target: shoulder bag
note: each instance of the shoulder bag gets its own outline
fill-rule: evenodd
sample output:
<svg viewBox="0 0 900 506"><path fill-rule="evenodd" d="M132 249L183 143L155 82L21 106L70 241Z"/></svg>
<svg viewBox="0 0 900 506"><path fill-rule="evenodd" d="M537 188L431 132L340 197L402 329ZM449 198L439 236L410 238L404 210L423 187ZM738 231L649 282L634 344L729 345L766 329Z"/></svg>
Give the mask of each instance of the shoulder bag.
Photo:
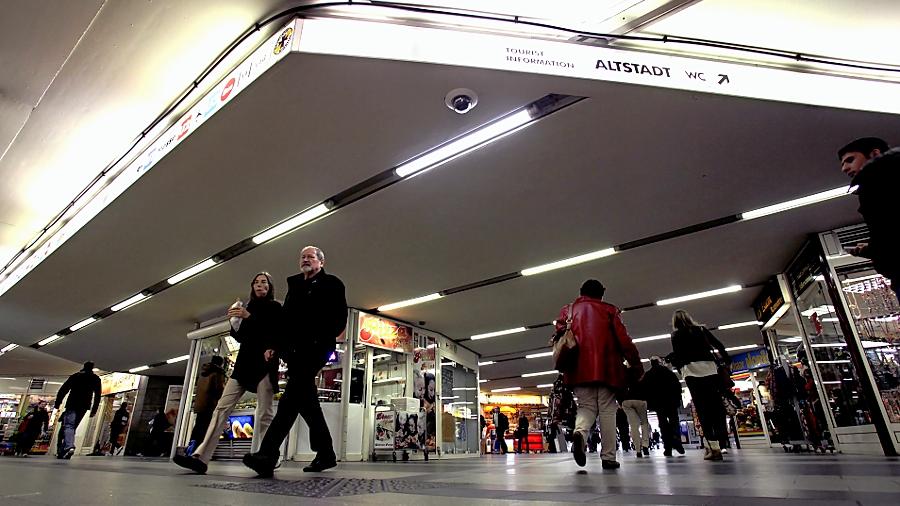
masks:
<svg viewBox="0 0 900 506"><path fill-rule="evenodd" d="M578 359L578 345L572 326L574 303L570 303L568 307L565 330L562 335L555 340L553 344L553 358L554 368L559 371L565 373L569 373L573 372L577 365Z"/></svg>

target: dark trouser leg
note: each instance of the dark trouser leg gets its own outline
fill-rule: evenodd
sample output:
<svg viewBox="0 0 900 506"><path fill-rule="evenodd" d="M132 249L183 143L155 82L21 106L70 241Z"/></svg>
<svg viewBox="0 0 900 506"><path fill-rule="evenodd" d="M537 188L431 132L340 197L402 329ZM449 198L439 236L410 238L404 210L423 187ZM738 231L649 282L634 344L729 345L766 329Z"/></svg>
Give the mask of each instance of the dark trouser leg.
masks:
<svg viewBox="0 0 900 506"><path fill-rule="evenodd" d="M662 442L663 440L664 449L668 450L673 449L678 447L680 443L677 433L678 422L677 413L677 408L671 407L667 407L657 410L657 415L660 427Z"/></svg>
<svg viewBox="0 0 900 506"><path fill-rule="evenodd" d="M686 377L686 382L691 394L705 438L709 441L718 442L722 434L728 434L725 430L725 413L722 404L722 399L719 387L720 380L718 376L708 376L704 377Z"/></svg>
<svg viewBox="0 0 900 506"><path fill-rule="evenodd" d="M307 363L294 367L289 366L289 379L279 403L275 416L265 435L260 447L260 454L274 457L279 455L279 448L289 432L299 414L308 425L310 433L310 446L313 451L327 455L333 455L332 440L319 403L315 378L325 361L312 364Z"/></svg>
<svg viewBox="0 0 900 506"><path fill-rule="evenodd" d="M196 414L195 423L191 433L190 440L195 440L197 445L202 443L212 418L213 412L215 410L208 410Z"/></svg>
<svg viewBox="0 0 900 506"><path fill-rule="evenodd" d="M505 434L499 433L498 431L498 440L500 448L501 453L508 453L508 447L505 440Z"/></svg>
<svg viewBox="0 0 900 506"><path fill-rule="evenodd" d="M16 449L18 453L24 455L28 455L35 442L37 438L38 434L29 432L26 431L20 435L19 439L17 442Z"/></svg>

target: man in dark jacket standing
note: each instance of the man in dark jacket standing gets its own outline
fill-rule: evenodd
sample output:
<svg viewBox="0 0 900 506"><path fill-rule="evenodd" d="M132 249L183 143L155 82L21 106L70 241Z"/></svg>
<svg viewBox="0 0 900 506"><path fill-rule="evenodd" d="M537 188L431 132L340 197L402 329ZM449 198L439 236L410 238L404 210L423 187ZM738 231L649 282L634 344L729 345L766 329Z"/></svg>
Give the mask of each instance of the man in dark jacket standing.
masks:
<svg viewBox="0 0 900 506"><path fill-rule="evenodd" d="M324 271L325 255L319 247L307 246L300 253L300 274L288 278L288 289L283 306L283 329L277 353L288 365L288 382L281 397L276 414L262 441L259 452L245 455L243 462L261 476L272 476L280 453L279 449L299 414L309 427L310 448L317 453L315 459L302 470L306 472L319 472L337 466L331 436L319 403L316 377L336 348L336 339L344 330L347 320L347 306L344 286L340 279Z"/></svg>
<svg viewBox="0 0 900 506"><path fill-rule="evenodd" d="M663 442L665 456L672 456L672 450L684 455L684 449L681 442L679 432L678 406L681 405L681 398L682 388L678 378L674 372L662 364L659 357L655 356L650 359L651 367L645 374L641 381L647 400L649 410L656 412Z"/></svg>
<svg viewBox="0 0 900 506"><path fill-rule="evenodd" d="M19 433L16 445L16 454L22 456L28 456L30 451L38 437L44 432L48 430L49 420L49 415L45 407L46 403L42 400L35 405L34 410L25 417L25 427L23 431Z"/></svg>
<svg viewBox="0 0 900 506"><path fill-rule="evenodd" d="M110 425L110 436L109 441L111 446L110 451L110 455L115 455L120 446L118 441L119 437L128 425L130 416L128 410L128 402L122 402L120 406L113 415Z"/></svg>
<svg viewBox="0 0 900 506"><path fill-rule="evenodd" d="M520 411L518 420L517 433L518 446L517 453L527 453L529 450L528 436L529 430L529 421L524 412Z"/></svg>
<svg viewBox="0 0 900 506"><path fill-rule="evenodd" d="M578 405L572 452L578 466L586 465L585 449L588 432L598 416L601 433L601 456L603 469L616 469L620 464L615 460L616 446L616 393L626 385L626 369L622 362L627 361L629 367L638 373L643 370L638 351L628 334L619 316L620 309L602 301L606 289L598 280L585 281L580 290L580 296L572 304L563 307L557 319L557 334L561 336L571 316L571 327L578 343L577 364L572 371L565 371L565 382L574 387Z"/></svg>
<svg viewBox="0 0 900 506"><path fill-rule="evenodd" d="M880 138L868 137L858 139L841 148L838 153L842 171L851 178L851 189L855 187L855 193L859 199L859 211L869 228L869 242L859 244L847 252L854 255L872 259L876 271L891 281L891 290L900 295L900 240L897 236L898 229L896 199L897 188L900 188L900 148L890 149L887 143Z"/></svg>
<svg viewBox="0 0 900 506"><path fill-rule="evenodd" d="M89 408L91 417L95 416L98 409L101 396L101 380L93 371L94 363L89 361L84 364L82 370L70 376L64 383L57 394L54 408L58 410L67 394L69 399L66 403L66 409L62 416L62 436L57 458L70 459L75 452L75 432L83 417Z"/></svg>

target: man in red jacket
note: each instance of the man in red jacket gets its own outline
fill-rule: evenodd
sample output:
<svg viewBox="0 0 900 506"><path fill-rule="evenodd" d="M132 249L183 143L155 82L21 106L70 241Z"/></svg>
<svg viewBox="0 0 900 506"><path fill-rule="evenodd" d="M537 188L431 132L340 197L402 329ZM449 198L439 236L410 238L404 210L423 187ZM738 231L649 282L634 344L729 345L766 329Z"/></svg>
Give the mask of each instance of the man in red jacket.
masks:
<svg viewBox="0 0 900 506"><path fill-rule="evenodd" d="M580 295L572 305L572 315L571 328L578 343L577 365L570 371L565 372L565 382L573 387L578 404L572 452L578 466L586 465L585 444L589 430L599 414L599 424L601 432L601 457L603 469L616 469L620 464L615 460L616 444L616 393L626 385L626 360L629 375L634 374L639 377L643 369L638 351L628 334L619 316L620 309L602 301L606 289L598 280L585 281L580 290ZM563 331L569 316L569 305L563 307L557 320L557 331Z"/></svg>

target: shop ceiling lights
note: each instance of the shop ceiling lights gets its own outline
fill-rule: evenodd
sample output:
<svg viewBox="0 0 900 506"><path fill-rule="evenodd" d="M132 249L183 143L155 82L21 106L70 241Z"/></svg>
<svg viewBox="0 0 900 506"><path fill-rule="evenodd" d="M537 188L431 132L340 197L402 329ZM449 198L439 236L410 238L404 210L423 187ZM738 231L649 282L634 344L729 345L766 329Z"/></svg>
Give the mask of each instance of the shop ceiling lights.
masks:
<svg viewBox="0 0 900 506"><path fill-rule="evenodd" d="M1 349L0 348L0 353L6 353L18 348L19 344L11 343L6 346Z"/></svg>
<svg viewBox="0 0 900 506"><path fill-rule="evenodd" d="M790 303L784 303L768 321L763 325L762 329L765 330L770 328L776 324L786 313L790 307ZM785 340L784 342L790 342Z"/></svg>
<svg viewBox="0 0 900 506"><path fill-rule="evenodd" d="M849 195L850 186L841 187L773 205L746 212L741 214L742 220L749 220L782 212L788 210L813 204L839 197Z"/></svg>
<svg viewBox="0 0 900 506"><path fill-rule="evenodd" d="M745 350L754 349L759 347L759 345L753 344L749 345L745 345L726 348L724 349L727 351L738 351Z"/></svg>
<svg viewBox="0 0 900 506"><path fill-rule="evenodd" d="M808 318L815 314L821 317L827 314L835 313L835 307L831 305L820 305L822 306L813 307L807 310L801 312L801 315Z"/></svg>
<svg viewBox="0 0 900 506"><path fill-rule="evenodd" d="M490 380L484 379L479 379L479 384L488 382Z"/></svg>
<svg viewBox="0 0 900 506"><path fill-rule="evenodd" d="M469 338L472 340L478 340L501 336L511 334L524 332L528 330L526 327L519 327L510 329L492 332L474 335Z"/></svg>
<svg viewBox="0 0 900 506"><path fill-rule="evenodd" d="M589 253L566 259L557 261L542 265L521 270L522 276L529 276L567 267L610 256L618 252L613 248L608 248L596 251Z"/></svg>
<svg viewBox="0 0 900 506"><path fill-rule="evenodd" d="M664 299L656 302L657 306L669 305L699 299L726 294L740 291L743 287L740 285L732 285L727 287L678 297L668 299Z"/></svg>
<svg viewBox="0 0 900 506"><path fill-rule="evenodd" d="M780 340L781 343L795 343L802 342L802 337L798 336L794 336L796 337L791 337L785 338Z"/></svg>
<svg viewBox="0 0 900 506"><path fill-rule="evenodd" d="M551 371L547 371L532 373L526 373L521 375L523 378L540 376L545 375L554 375L559 374L559 372L555 370L549 370Z"/></svg>
<svg viewBox="0 0 900 506"><path fill-rule="evenodd" d="M652 341L666 339L670 338L672 334L661 334L647 337L637 338L633 339L632 342L637 343Z"/></svg>
<svg viewBox="0 0 900 506"><path fill-rule="evenodd" d="M97 319L93 317L90 317L70 327L69 331L74 332L91 324L97 321Z"/></svg>
<svg viewBox="0 0 900 506"><path fill-rule="evenodd" d="M135 373L144 371L149 369L151 368L147 365L143 365L143 366L136 367L131 369L129 369L129 373Z"/></svg>
<svg viewBox="0 0 900 506"><path fill-rule="evenodd" d="M481 366L485 366L495 364L495 361L486 361L484 362L479 362L478 365Z"/></svg>
<svg viewBox="0 0 900 506"><path fill-rule="evenodd" d="M291 218L279 224L272 227L252 238L253 243L258 245L285 234L298 228L324 215L331 209L327 202L306 210Z"/></svg>
<svg viewBox="0 0 900 506"><path fill-rule="evenodd" d="M493 389L492 388L491 393L499 393L506 392L517 391L521 390L521 387L509 387L507 388Z"/></svg>
<svg viewBox="0 0 900 506"><path fill-rule="evenodd" d="M536 388L552 388L553 386L553 384L539 384L541 385L537 385Z"/></svg>
<svg viewBox="0 0 900 506"><path fill-rule="evenodd" d="M552 356L553 352L551 351L547 351L549 352L544 352L526 355L525 359L532 359L545 357Z"/></svg>
<svg viewBox="0 0 900 506"><path fill-rule="evenodd" d="M167 281L169 285L174 285L188 278L206 270L216 265L216 261L210 258L183 271L168 279Z"/></svg>
<svg viewBox="0 0 900 506"><path fill-rule="evenodd" d="M130 298L115 305L111 307L111 311L116 312L142 301L149 297L142 293L138 293Z"/></svg>
<svg viewBox="0 0 900 506"><path fill-rule="evenodd" d="M716 330L725 330L749 326L758 326L763 325L763 322L755 321L748 321L744 322L736 323L718 326Z"/></svg>
<svg viewBox="0 0 900 506"><path fill-rule="evenodd" d="M177 357L166 360L166 364L171 364L176 363L187 360L191 356L189 355L185 355Z"/></svg>
<svg viewBox="0 0 900 506"><path fill-rule="evenodd" d="M521 127L531 122L533 118L527 110L521 110L453 140L398 166L395 170L396 175L403 178L419 173L427 169L432 169L457 157L477 149L497 140Z"/></svg>
<svg viewBox="0 0 900 506"><path fill-rule="evenodd" d="M434 293L432 294L416 298L388 304L380 306L376 309L380 312L383 312L419 304L443 298L440 293Z"/></svg>
<svg viewBox="0 0 900 506"><path fill-rule="evenodd" d="M38 342L38 346L40 347L45 346L62 338L64 336L62 336L58 334L54 334L54 335L48 337Z"/></svg>

